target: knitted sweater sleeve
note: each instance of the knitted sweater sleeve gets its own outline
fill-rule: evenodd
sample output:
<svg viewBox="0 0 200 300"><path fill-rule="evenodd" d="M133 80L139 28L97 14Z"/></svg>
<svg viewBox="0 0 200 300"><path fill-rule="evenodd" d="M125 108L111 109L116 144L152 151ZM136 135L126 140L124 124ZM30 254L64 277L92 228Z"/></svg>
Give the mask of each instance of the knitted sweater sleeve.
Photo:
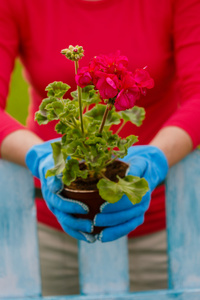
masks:
<svg viewBox="0 0 200 300"><path fill-rule="evenodd" d="M0 59L1 63L0 74L0 145L4 138L9 134L14 131L19 129L23 129L24 127L5 112L7 96L8 96L9 86L11 74L13 70L15 59L18 53L19 43L19 37L18 28L15 22L15 19L11 8L9 5L9 1L4 1L0 0Z"/></svg>
<svg viewBox="0 0 200 300"><path fill-rule="evenodd" d="M165 126L176 126L185 130L190 136L193 142L194 149L200 142L200 16L200 0L174 0L174 16L173 29L175 61L177 70L178 82L180 90L180 104L175 114L174 113L164 125Z"/></svg>

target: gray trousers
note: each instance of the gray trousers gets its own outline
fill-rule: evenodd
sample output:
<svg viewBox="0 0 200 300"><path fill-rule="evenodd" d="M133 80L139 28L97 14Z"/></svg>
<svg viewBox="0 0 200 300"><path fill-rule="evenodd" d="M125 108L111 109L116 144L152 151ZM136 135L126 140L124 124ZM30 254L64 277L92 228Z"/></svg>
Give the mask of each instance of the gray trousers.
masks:
<svg viewBox="0 0 200 300"><path fill-rule="evenodd" d="M64 233L39 223L38 225L39 245L42 283L42 290L43 296L56 295L66 295L79 294L78 265L78 255L77 240ZM130 286L130 291L139 291L161 289L167 289L167 266L166 243L166 231L163 230L156 233L136 238L131 238L128 243L129 253Z"/></svg>

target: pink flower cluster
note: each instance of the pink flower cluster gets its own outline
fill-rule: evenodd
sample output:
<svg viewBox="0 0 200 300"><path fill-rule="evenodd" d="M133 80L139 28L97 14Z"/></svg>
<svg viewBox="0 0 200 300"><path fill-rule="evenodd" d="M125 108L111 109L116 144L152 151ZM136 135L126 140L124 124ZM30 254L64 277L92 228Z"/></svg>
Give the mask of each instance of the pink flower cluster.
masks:
<svg viewBox="0 0 200 300"><path fill-rule="evenodd" d="M127 70L128 60L126 56L122 56L118 53L114 55L104 56L106 55L95 56L90 62L88 67L79 68L77 74L75 78L77 84L82 88L86 87L88 85L94 85L95 89L99 90L100 95L103 100L108 99L114 100L114 104L117 111L125 110L131 108L135 105L136 100L138 100L141 94L146 95L146 89L153 88L154 82L147 71L146 67L142 69L136 69L134 73Z"/></svg>

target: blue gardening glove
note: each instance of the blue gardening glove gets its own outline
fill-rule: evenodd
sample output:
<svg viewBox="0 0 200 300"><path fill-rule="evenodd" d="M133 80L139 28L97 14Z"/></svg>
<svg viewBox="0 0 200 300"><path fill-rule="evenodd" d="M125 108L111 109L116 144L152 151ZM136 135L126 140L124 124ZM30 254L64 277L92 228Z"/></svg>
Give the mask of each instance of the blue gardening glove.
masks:
<svg viewBox="0 0 200 300"><path fill-rule="evenodd" d="M129 164L128 174L135 176L144 177L148 181L149 187L149 191L143 196L142 200L139 204L133 205L130 201L126 195L125 195L117 202L113 204L107 203L107 202L102 205L100 211L102 212L95 216L94 223L95 226L104 226L108 227L101 232L98 236L98 240L105 242L111 241L119 238L126 235L144 222L144 215L149 206L152 192L158 184L160 184L165 178L167 174L168 170L168 163L166 158L164 154L161 150L156 147L152 146L134 146L129 148L127 156L121 161L123 161Z"/></svg>
<svg viewBox="0 0 200 300"><path fill-rule="evenodd" d="M82 219L74 217L73 214L86 214L89 210L87 206L81 202L69 199L63 198L60 194L63 188L63 185L60 178L56 176L45 178L46 171L54 166L54 162L52 154L51 142L57 141L56 140L53 140L34 146L27 152L25 161L27 166L34 176L40 179L41 183L41 187L42 193L48 207L55 216L65 232L77 239L82 240L89 242L93 242L97 239L92 234L88 234L93 231L93 226L92 221L86 219Z"/></svg>

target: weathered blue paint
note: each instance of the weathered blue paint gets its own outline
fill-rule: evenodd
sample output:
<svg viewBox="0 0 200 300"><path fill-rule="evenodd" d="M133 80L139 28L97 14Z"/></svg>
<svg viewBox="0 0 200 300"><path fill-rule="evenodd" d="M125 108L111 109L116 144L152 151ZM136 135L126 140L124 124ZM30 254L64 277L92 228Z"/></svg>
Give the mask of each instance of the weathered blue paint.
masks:
<svg viewBox="0 0 200 300"><path fill-rule="evenodd" d="M22 299L23 298L7 298L4 300L32 300L30 299L39 300L199 300L200 298L200 289L195 289L197 290L191 290L163 291L165 290L159 291L148 292L126 293L114 293L111 295L99 294L101 295L91 295L83 296L85 295L79 296L81 295L67 296L60 296L44 297L42 298L38 297L30 298L26 297Z"/></svg>
<svg viewBox="0 0 200 300"><path fill-rule="evenodd" d="M16 296L38 296L41 294L39 269L38 254L38 248L36 234L36 224L35 219L36 213L34 205L33 180L31 175L28 170L24 168L6 161L0 160L0 298Z"/></svg>
<svg viewBox="0 0 200 300"><path fill-rule="evenodd" d="M128 266L126 237L114 242L103 244L99 243L91 244L80 242L79 255L81 292L88 295L40 297L40 286L38 256L35 216L35 209L33 203L33 187L32 178L26 169L0 160L0 285L0 299L15 300L109 300L200 300L200 222L199 218L200 212L200 151L195 151L170 170L166 181L168 236L169 274L169 279L171 290L133 293L128 293Z"/></svg>
<svg viewBox="0 0 200 300"><path fill-rule="evenodd" d="M168 177L166 181L167 189L166 194L168 234L168 246L169 268L169 286L172 288L200 288L200 151L196 150L175 166L170 169Z"/></svg>
<svg viewBox="0 0 200 300"><path fill-rule="evenodd" d="M102 243L98 241L92 244L87 243L82 241L79 242L79 261L80 283L80 289L82 294L93 294L104 293L108 294L120 292L128 292L129 290L128 256L127 247L127 237L124 237L115 241L107 243Z"/></svg>

